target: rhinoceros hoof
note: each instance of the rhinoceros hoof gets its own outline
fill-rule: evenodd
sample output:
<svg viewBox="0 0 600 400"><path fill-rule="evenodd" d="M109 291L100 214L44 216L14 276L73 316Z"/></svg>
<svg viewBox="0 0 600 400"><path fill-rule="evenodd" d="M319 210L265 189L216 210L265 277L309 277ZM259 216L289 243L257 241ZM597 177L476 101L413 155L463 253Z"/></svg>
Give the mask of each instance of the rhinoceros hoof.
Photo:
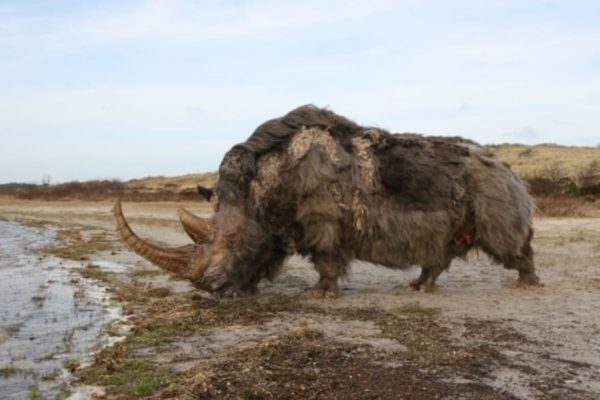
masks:
<svg viewBox="0 0 600 400"><path fill-rule="evenodd" d="M527 288L533 286L543 286L538 277L533 273L528 273L530 274L526 274L520 275L520 276L516 285L517 288Z"/></svg>
<svg viewBox="0 0 600 400"><path fill-rule="evenodd" d="M336 288L336 290L327 290L323 288L316 286L318 287L314 287L307 290L306 293L307 298L312 299L318 299L331 298L329 299L338 298L340 295L340 290Z"/></svg>
<svg viewBox="0 0 600 400"><path fill-rule="evenodd" d="M413 290L418 291L422 293L432 293L435 289L435 285L427 284L428 283L418 282L415 281L410 283L410 286Z"/></svg>

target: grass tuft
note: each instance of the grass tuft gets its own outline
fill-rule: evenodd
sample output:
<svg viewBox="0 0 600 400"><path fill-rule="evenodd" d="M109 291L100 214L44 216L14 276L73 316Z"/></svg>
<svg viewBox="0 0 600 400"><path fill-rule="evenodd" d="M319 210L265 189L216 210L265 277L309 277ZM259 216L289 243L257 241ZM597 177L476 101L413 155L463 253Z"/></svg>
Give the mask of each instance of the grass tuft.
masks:
<svg viewBox="0 0 600 400"><path fill-rule="evenodd" d="M0 369L0 377L5 378L5 379L17 373L17 371L15 368L11 367L3 367L1 368Z"/></svg>
<svg viewBox="0 0 600 400"><path fill-rule="evenodd" d="M423 306L418 302L414 302L412 303L408 303L394 309L394 311L400 313L400 314L419 315L433 317L439 315L441 311L439 308Z"/></svg>
<svg viewBox="0 0 600 400"><path fill-rule="evenodd" d="M593 204L581 197L565 196L543 196L537 197L535 202L537 215L551 217L581 217L592 216L599 211L597 205L595 211Z"/></svg>
<svg viewBox="0 0 600 400"><path fill-rule="evenodd" d="M81 276L87 279L91 279L107 283L112 283L117 278L117 274L114 272L105 270L98 266L93 264L89 264L84 268L80 268L76 270Z"/></svg>
<svg viewBox="0 0 600 400"><path fill-rule="evenodd" d="M96 362L95 364L83 370L76 371L76 374L83 383L96 385L99 384L106 387L108 394L130 397L143 397L152 395L161 389L167 387L174 378L169 370L158 364L143 359L135 358L129 359L123 359L111 360L111 362ZM109 348L106 353L113 351Z"/></svg>
<svg viewBox="0 0 600 400"><path fill-rule="evenodd" d="M40 399L42 398L40 389L39 388L37 385L31 385L30 387L29 385L28 391L29 399L34 400Z"/></svg>
<svg viewBox="0 0 600 400"><path fill-rule="evenodd" d="M61 258L75 260L88 260L90 255L94 253L113 249L114 241L105 233L99 233L93 234L87 241L83 236L80 230L68 229L62 229L57 232L57 238L61 244L54 246L47 246L41 250L45 253L50 254Z"/></svg>

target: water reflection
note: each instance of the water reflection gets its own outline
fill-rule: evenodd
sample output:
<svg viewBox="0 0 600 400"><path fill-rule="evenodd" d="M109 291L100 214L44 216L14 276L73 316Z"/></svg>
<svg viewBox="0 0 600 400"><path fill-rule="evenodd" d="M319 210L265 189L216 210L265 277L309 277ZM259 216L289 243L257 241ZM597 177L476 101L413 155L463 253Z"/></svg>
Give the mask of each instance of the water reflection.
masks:
<svg viewBox="0 0 600 400"><path fill-rule="evenodd" d="M37 253L36 249L52 244L54 237L53 230L32 228L13 223L0 221L0 391L1 399L16 399L29 398L36 392L47 398L61 397L68 385L69 373L62 367L71 360L81 359L100 346L102 339L102 327L108 322L119 316L117 308L109 304L105 290L73 272L75 268L83 267L82 263L62 260L58 258ZM113 264L103 263L102 267L120 268Z"/></svg>

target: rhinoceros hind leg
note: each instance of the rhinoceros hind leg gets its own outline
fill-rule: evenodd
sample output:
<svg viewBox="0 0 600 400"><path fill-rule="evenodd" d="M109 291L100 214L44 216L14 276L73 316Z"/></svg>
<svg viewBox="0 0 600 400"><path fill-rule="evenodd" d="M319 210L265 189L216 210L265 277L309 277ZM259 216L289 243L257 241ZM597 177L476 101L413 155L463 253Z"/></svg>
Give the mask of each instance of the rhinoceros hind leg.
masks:
<svg viewBox="0 0 600 400"><path fill-rule="evenodd" d="M504 268L509 269L515 269L519 272L519 277L517 285L519 287L526 287L540 285L540 281L535 272L533 257L533 250L528 242L523 248L521 255L515 256L510 256L505 258L503 264Z"/></svg>
<svg viewBox="0 0 600 400"><path fill-rule="evenodd" d="M340 289L338 285L338 281L341 276L345 275L348 263L343 258L329 255L318 254L311 257L320 276L319 281L313 288L309 289L307 295L312 298L336 298L340 296Z"/></svg>
<svg viewBox="0 0 600 400"><path fill-rule="evenodd" d="M335 298L338 298L340 295L340 290L336 282L334 286L330 285L324 288L320 283L309 289L306 293L307 297L311 299Z"/></svg>

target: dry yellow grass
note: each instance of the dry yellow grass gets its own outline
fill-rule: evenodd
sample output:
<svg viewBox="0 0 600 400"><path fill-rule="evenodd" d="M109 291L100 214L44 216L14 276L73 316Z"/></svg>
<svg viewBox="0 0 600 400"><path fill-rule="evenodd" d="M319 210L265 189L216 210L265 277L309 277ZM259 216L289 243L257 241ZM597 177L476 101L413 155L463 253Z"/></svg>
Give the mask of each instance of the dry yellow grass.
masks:
<svg viewBox="0 0 600 400"><path fill-rule="evenodd" d="M600 147L588 147L566 146L551 144L542 144L531 146L520 144L502 144L491 146L499 158L508 163L517 174L523 177L531 177L553 167L558 167L563 177L577 178L577 174L586 168L594 161L600 162ZM205 173L196 173L170 177L156 176L130 180L126 182L128 188L143 188L155 190L160 189L174 189L178 190L194 188L198 185L210 187L214 185L218 176L217 172L209 172Z"/></svg>
<svg viewBox="0 0 600 400"><path fill-rule="evenodd" d="M130 188L161 189L173 189L177 190L188 189L195 189L197 185L201 185L209 187L213 186L217 178L217 172L209 172L205 173L195 173L172 177L158 176L147 177L138 179L133 179L125 183Z"/></svg>
<svg viewBox="0 0 600 400"><path fill-rule="evenodd" d="M218 177L218 172L206 172L167 177L163 176L153 176L130 180L126 182L112 181L69 182L57 185L5 188L0 194L25 199L42 199L46 200L73 199L97 200L120 197L128 200L139 201L176 201L197 199L196 186L214 187ZM580 147L545 144L530 146L519 144L502 144L498 145L490 145L498 157L512 166L513 171L524 179L545 178L559 185L557 192L564 193L566 184L562 178L568 178L578 191L582 187L596 187L600 178L600 147ZM586 181L582 180L581 172L586 172ZM593 162L597 162L594 170L589 169ZM545 192L539 192L543 194L550 194ZM572 190L566 192L572 194Z"/></svg>
<svg viewBox="0 0 600 400"><path fill-rule="evenodd" d="M600 147L586 147L564 146L552 144L543 144L531 146L519 144L503 144L492 147L499 158L511 165L513 171L522 177L531 177L550 168L557 167L561 172L563 177L568 177L572 179L577 178L577 174L586 168L594 161L600 163Z"/></svg>

